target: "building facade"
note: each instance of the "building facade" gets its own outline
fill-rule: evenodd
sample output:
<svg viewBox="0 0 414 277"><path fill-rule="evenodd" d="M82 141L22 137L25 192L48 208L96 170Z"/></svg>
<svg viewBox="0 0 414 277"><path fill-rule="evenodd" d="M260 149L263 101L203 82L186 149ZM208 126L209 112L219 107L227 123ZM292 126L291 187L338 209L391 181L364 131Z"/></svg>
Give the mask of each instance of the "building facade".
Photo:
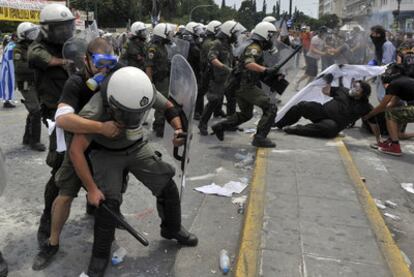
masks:
<svg viewBox="0 0 414 277"><path fill-rule="evenodd" d="M343 18L346 12L345 5L346 0L320 0L319 3L319 17L320 17L325 14L336 14L339 18Z"/></svg>

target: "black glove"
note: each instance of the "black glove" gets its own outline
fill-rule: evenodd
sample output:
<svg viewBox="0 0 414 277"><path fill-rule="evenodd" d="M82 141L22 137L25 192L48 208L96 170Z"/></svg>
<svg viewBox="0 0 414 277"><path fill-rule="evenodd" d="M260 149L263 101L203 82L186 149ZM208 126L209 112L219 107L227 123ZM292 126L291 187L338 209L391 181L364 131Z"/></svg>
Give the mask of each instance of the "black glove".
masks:
<svg viewBox="0 0 414 277"><path fill-rule="evenodd" d="M279 70L279 68L277 67L272 67L270 68L266 68L266 71L265 69L264 74L265 78L274 77L276 76Z"/></svg>

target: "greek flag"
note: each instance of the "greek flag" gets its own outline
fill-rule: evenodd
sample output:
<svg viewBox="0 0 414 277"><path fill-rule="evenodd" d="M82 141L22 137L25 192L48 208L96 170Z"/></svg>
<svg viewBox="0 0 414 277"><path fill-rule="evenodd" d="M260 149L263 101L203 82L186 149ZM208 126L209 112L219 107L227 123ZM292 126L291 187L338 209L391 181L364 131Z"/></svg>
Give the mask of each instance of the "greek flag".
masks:
<svg viewBox="0 0 414 277"><path fill-rule="evenodd" d="M9 42L3 51L0 73L0 98L4 100L12 100L15 86L14 66L13 61L13 51L16 46L14 42Z"/></svg>

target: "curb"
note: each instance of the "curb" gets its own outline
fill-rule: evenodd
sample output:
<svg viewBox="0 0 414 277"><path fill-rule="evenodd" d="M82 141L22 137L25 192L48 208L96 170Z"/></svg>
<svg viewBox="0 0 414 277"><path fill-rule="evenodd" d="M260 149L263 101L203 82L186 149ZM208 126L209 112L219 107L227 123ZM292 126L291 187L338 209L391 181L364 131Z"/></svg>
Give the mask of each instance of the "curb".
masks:
<svg viewBox="0 0 414 277"><path fill-rule="evenodd" d="M338 150L350 179L352 180L360 203L369 221L376 238L377 243L388 265L388 267L394 277L413 277L403 257L399 248L392 237L391 233L385 223L383 218L376 205L374 200L363 181L348 149L341 138L336 138L335 141L337 144Z"/></svg>
<svg viewBox="0 0 414 277"><path fill-rule="evenodd" d="M250 184L250 189L245 216L244 219L239 248L234 269L234 277L248 277L257 276L259 266L261 237L263 220L266 184L267 158L269 150L264 148L258 148L256 152L256 159Z"/></svg>

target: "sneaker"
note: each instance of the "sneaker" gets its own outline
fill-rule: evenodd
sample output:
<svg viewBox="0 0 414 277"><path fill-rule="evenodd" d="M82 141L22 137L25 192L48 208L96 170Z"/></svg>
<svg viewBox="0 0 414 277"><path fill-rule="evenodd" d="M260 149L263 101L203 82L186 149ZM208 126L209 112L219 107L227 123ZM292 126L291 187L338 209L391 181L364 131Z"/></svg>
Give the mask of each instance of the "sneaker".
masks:
<svg viewBox="0 0 414 277"><path fill-rule="evenodd" d="M187 246L196 246L198 243L198 238L193 234L189 232L182 226L181 227L180 231L173 233L172 233L165 229L161 229L160 233L163 238L168 239L176 239L179 244Z"/></svg>
<svg viewBox="0 0 414 277"><path fill-rule="evenodd" d="M400 144L392 143L388 143L388 144L381 146L379 146L378 151L379 151L383 153L396 156L400 156L402 155L402 151L401 150Z"/></svg>
<svg viewBox="0 0 414 277"><path fill-rule="evenodd" d="M256 135L253 140L252 143L253 146L257 147L268 148L272 148L276 147L276 144L274 143L269 139L268 138Z"/></svg>
<svg viewBox="0 0 414 277"><path fill-rule="evenodd" d="M223 124L217 123L219 124L216 124L211 127L214 133L219 140L222 141L224 140L224 129L222 125Z"/></svg>
<svg viewBox="0 0 414 277"><path fill-rule="evenodd" d="M8 100L4 102L3 107L6 108L15 108L16 106L9 101Z"/></svg>
<svg viewBox="0 0 414 277"><path fill-rule="evenodd" d="M33 263L32 268L33 270L37 271L41 270L45 268L49 265L52 260L52 259L58 251L59 247L59 245L53 246L48 243L41 247L39 252L36 256Z"/></svg>
<svg viewBox="0 0 414 277"><path fill-rule="evenodd" d="M92 256L88 267L87 275L90 277L103 277L106 269L108 265L109 261L109 259L105 258L100 258Z"/></svg>
<svg viewBox="0 0 414 277"><path fill-rule="evenodd" d="M2 255L1 251L0 254L0 277L6 277L8 274L8 266Z"/></svg>

